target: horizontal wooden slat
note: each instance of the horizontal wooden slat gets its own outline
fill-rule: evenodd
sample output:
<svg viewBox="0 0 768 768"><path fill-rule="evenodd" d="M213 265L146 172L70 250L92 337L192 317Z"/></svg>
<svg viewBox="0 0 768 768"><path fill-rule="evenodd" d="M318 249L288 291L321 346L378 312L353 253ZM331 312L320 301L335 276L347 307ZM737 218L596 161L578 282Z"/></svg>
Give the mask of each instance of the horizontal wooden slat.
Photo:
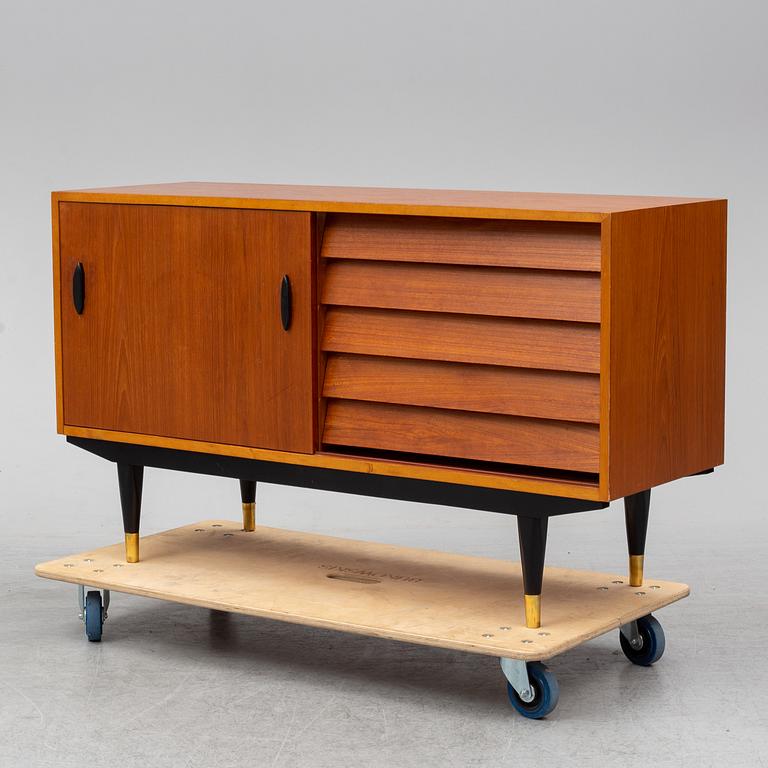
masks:
<svg viewBox="0 0 768 768"><path fill-rule="evenodd" d="M600 271L600 230L598 224L553 222L537 222L404 216L332 214L326 220L322 249L322 255L327 258L340 258L556 269Z"/></svg>
<svg viewBox="0 0 768 768"><path fill-rule="evenodd" d="M323 436L324 444L430 455L446 456L474 460L543 467L593 473L598 472L599 456L599 427L592 425L397 405L385 405L357 401L331 400L327 408Z"/></svg>
<svg viewBox="0 0 768 768"><path fill-rule="evenodd" d="M600 274L543 270L346 260L334 260L327 263L322 296L323 303L337 305L418 310L498 316L541 318L591 322L600 322Z"/></svg>
<svg viewBox="0 0 768 768"><path fill-rule="evenodd" d="M322 350L394 357L415 358L595 373L599 372L599 325L538 320L467 316L448 314L371 309L332 307L326 312Z"/></svg>
<svg viewBox="0 0 768 768"><path fill-rule="evenodd" d="M448 409L598 423L599 419L599 376L592 374L572 373L492 366L341 354L331 354L327 360L323 391L325 397L444 408Z"/></svg>

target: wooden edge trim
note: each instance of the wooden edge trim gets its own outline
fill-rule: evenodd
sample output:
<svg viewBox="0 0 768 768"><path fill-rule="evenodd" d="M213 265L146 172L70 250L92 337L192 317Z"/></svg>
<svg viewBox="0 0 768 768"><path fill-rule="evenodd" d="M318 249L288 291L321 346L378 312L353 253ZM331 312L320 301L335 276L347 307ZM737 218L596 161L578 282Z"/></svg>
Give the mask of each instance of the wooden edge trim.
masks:
<svg viewBox="0 0 768 768"><path fill-rule="evenodd" d="M285 463L407 478L428 480L504 490L508 490L596 501L608 501L600 493L599 488L589 484L530 478L481 471L369 458L354 457L330 453L304 454L214 443L65 425L62 432L68 436L135 444Z"/></svg>
<svg viewBox="0 0 768 768"><path fill-rule="evenodd" d="M601 224L601 252L600 331L600 392L599 477L599 489L600 497L610 498L609 476L610 456L610 401L611 319L611 219L610 214Z"/></svg>
<svg viewBox="0 0 768 768"><path fill-rule="evenodd" d="M63 361L61 319L61 278L60 255L59 206L59 194L54 192L51 196L52 248L53 302L55 375L56 417L57 433L64 434L63 387Z"/></svg>
<svg viewBox="0 0 768 768"><path fill-rule="evenodd" d="M292 200L225 197L200 197L165 195L61 191L53 193L60 201L98 203L158 205L296 211L344 213L362 213L467 218L600 223L606 218L607 214L591 211L549 211L537 210L408 204L378 203L354 203L311 200Z"/></svg>
<svg viewBox="0 0 768 768"><path fill-rule="evenodd" d="M312 422L311 435L312 450L316 450L320 439L320 426L318 410L322 382L319 378L319 365L320 343L318 324L319 317L317 309L319 292L318 288L319 276L318 264L319 244L318 218L316 214L309 213L310 267L310 364L309 377L311 382Z"/></svg>
<svg viewBox="0 0 768 768"><path fill-rule="evenodd" d="M320 300L325 280L325 260L322 256L323 241L325 236L326 214L321 212L314 214L315 249L313 255L315 278L313 305L313 314L315 325L315 335L313 341L316 351L316 365L314 373L315 383L314 403L315 407L315 423L314 427L316 438L314 446L315 451L319 448L325 419L326 399L323 394L328 354L322 347L322 341L324 333L326 309Z"/></svg>

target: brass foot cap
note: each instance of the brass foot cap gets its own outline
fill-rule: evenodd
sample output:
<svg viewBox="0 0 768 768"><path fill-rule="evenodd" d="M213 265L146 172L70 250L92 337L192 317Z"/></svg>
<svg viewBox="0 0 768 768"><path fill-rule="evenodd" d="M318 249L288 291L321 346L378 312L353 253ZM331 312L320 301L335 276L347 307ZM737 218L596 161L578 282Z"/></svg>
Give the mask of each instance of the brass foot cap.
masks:
<svg viewBox="0 0 768 768"><path fill-rule="evenodd" d="M126 561L129 563L135 563L139 562L139 533L125 533L125 545Z"/></svg>
<svg viewBox="0 0 768 768"><path fill-rule="evenodd" d="M243 521L243 530L246 531L251 532L255 530L255 502L242 503Z"/></svg>
<svg viewBox="0 0 768 768"><path fill-rule="evenodd" d="M535 629L540 627L541 623L541 595L530 595L526 594L524 597L525 613L526 627Z"/></svg>
<svg viewBox="0 0 768 768"><path fill-rule="evenodd" d="M639 587L643 585L644 557L643 555L630 555L629 560L630 582L630 586Z"/></svg>

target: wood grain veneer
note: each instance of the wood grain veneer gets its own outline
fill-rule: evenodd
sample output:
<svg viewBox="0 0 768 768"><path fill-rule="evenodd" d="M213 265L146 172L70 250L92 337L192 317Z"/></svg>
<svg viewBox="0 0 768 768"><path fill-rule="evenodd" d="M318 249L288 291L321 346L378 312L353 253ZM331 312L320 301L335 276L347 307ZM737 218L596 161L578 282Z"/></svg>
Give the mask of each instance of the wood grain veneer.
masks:
<svg viewBox="0 0 768 768"><path fill-rule="evenodd" d="M511 317L521 317L596 322L600 322L600 278L598 273L585 273L526 269L501 269L493 267L475 267L348 260L332 260L326 264L322 300L324 304Z"/></svg>
<svg viewBox="0 0 768 768"><path fill-rule="evenodd" d="M701 200L696 198L488 191L380 188L199 182L140 185L54 192L56 199L69 201L130 203L329 212L395 214L479 218L598 222L614 212L649 208Z"/></svg>
<svg viewBox="0 0 768 768"><path fill-rule="evenodd" d="M60 207L63 415L65 424L296 451L313 451L313 314L311 310L311 213L297 213L62 202ZM284 274L290 275L294 296L291 331L285 332L280 324L279 285ZM83 315L76 314L71 301L71 274L78 261L86 268L86 301Z"/></svg>
<svg viewBox="0 0 768 768"><path fill-rule="evenodd" d="M342 354L334 354L328 359L323 390L324 397L410 405L417 405L460 410L597 423L599 419L599 379L596 375L493 366Z"/></svg>
<svg viewBox="0 0 768 768"><path fill-rule="evenodd" d="M598 472L599 452L598 428L592 425L417 407L332 399L327 406L323 441L327 445L382 449L409 453L456 457L485 461L562 469L590 473Z"/></svg>
<svg viewBox="0 0 768 768"><path fill-rule="evenodd" d="M323 343L323 350L400 357L491 364L597 373L599 369L599 326L587 324L369 309L334 307L327 310Z"/></svg>
<svg viewBox="0 0 768 768"><path fill-rule="evenodd" d="M584 224L476 219L472 220L430 217L332 214L328 216L323 256L330 259L378 260L488 266L600 271L600 234L598 225Z"/></svg>

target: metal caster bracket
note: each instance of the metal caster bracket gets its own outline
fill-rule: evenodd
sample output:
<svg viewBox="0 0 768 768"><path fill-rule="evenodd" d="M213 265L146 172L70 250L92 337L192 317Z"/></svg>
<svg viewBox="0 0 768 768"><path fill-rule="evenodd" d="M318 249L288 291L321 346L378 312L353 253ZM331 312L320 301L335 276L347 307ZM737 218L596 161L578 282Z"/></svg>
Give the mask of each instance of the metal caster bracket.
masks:
<svg viewBox="0 0 768 768"><path fill-rule="evenodd" d="M637 650L641 649L643 645L643 641L639 631L637 621L633 621L620 626L620 633L626 638L632 649Z"/></svg>
<svg viewBox="0 0 768 768"><path fill-rule="evenodd" d="M529 679L526 661L501 657L500 661L502 672L512 687L517 693L522 701L527 703L533 700L535 694Z"/></svg>
<svg viewBox="0 0 768 768"><path fill-rule="evenodd" d="M85 585L77 585L77 596L78 618L85 622L86 618L85 613L86 588ZM110 590L105 589L101 590L102 595L102 620L105 621L108 617L108 609L110 602Z"/></svg>

